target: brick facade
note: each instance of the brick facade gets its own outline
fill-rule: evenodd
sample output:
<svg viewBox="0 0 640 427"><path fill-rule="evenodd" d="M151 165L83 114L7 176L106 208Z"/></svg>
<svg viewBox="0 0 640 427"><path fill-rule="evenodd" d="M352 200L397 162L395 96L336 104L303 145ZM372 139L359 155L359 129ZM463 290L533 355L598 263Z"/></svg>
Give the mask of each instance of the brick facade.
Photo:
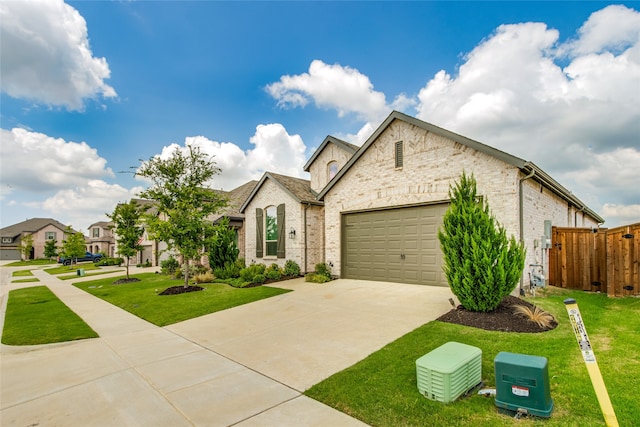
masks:
<svg viewBox="0 0 640 427"><path fill-rule="evenodd" d="M255 259L255 208L286 203L286 231L292 227L297 231L296 240L287 240L287 259L292 259L299 263L303 270L312 270L316 262L324 261L331 265L333 275L341 276L342 238L342 217L345 213L448 202L450 185L459 179L463 171L476 177L478 194L485 198L499 223L505 227L508 235L524 241L527 251L523 281L528 284L529 264L539 263L547 255L541 246L545 219L557 226L597 227L601 218L533 164L500 151L394 111L355 154L327 140L304 168L311 173L310 186L324 206L302 204L276 184L267 180L245 209L246 249L247 262L276 262L283 264L285 260ZM338 161L339 173L335 180L329 181L328 163ZM396 145L402 142L402 167L396 167ZM299 231L303 231L306 217L306 234ZM539 174L529 175L530 170Z"/></svg>
<svg viewBox="0 0 640 427"><path fill-rule="evenodd" d="M323 224L324 215L322 206L310 205L299 202L284 189L271 179L266 179L258 191L244 209L245 219L244 225L245 235L245 255L247 264L256 263L262 263L268 265L275 263L283 267L287 259L297 262L303 273L314 269L315 264L322 261L324 241ZM263 256L261 259L256 256L256 208L265 209L270 206L276 206L285 203L285 258ZM290 229L296 230L295 239L289 238ZM305 240L307 244L305 251Z"/></svg>

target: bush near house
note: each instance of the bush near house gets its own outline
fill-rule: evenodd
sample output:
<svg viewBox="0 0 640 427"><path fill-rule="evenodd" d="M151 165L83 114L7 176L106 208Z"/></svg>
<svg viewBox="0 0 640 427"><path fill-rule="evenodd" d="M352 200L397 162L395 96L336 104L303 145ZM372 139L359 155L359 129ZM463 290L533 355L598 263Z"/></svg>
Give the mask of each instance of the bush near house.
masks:
<svg viewBox="0 0 640 427"><path fill-rule="evenodd" d="M514 290L523 272L525 256L525 249L522 242L517 242L513 236L508 238L504 227L500 225L490 212L487 200L477 195L476 181L472 174L469 178L464 172L459 181L450 187L449 193L451 204L443 219L443 227L438 233L443 255L443 267L449 286L464 308L471 311L486 312L495 310L503 299Z"/></svg>
<svg viewBox="0 0 640 427"><path fill-rule="evenodd" d="M178 262L175 258L171 257L169 257L169 258L160 262L161 272L164 274L168 274L173 275L178 270L180 266Z"/></svg>
<svg viewBox="0 0 640 427"><path fill-rule="evenodd" d="M305 282L320 283L324 283L332 280L330 267L325 263L318 263L315 267L315 271L312 273L308 273L305 277Z"/></svg>

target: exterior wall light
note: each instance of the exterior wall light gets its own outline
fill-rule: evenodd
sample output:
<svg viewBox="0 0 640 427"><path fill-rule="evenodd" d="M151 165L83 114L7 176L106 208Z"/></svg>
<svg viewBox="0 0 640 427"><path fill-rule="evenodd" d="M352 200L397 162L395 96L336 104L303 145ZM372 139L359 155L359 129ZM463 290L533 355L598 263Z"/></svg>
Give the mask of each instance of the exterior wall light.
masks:
<svg viewBox="0 0 640 427"><path fill-rule="evenodd" d="M291 228L289 234L289 238L291 239L295 239L296 233L295 229L293 228Z"/></svg>

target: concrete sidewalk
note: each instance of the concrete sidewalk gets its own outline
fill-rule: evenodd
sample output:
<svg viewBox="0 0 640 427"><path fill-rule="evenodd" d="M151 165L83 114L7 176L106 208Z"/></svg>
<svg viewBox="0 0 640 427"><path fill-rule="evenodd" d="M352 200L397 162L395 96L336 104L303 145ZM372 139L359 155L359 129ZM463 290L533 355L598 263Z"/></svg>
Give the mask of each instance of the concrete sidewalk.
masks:
<svg viewBox="0 0 640 427"><path fill-rule="evenodd" d="M269 426L363 426L361 422L302 395L308 387L349 366L398 337L449 310L450 289L374 282L339 280L323 285L305 283L302 279L279 283L293 292L165 327L157 327L39 270L34 270L41 282L21 285L46 285L101 336L97 339L24 348L2 346L0 405L2 426L16 425L173 426ZM2 283L3 317L7 293L14 285Z"/></svg>

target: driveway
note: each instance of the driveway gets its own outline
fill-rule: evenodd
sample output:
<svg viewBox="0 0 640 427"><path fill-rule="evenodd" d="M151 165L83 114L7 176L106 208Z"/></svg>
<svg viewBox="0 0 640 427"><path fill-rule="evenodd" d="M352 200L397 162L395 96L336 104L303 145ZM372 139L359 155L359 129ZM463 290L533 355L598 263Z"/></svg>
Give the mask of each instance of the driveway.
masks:
<svg viewBox="0 0 640 427"><path fill-rule="evenodd" d="M35 271L42 281L33 285L45 284L101 336L97 339L24 348L1 346L0 425L175 426L289 426L364 425L358 421L301 394L312 385L353 364L397 338L449 310L450 289L446 288L351 280L338 280L325 284L309 284L300 279L278 283L293 292L161 328L155 326L40 271ZM7 269L2 267L3 317L7 291L15 286L7 282Z"/></svg>

